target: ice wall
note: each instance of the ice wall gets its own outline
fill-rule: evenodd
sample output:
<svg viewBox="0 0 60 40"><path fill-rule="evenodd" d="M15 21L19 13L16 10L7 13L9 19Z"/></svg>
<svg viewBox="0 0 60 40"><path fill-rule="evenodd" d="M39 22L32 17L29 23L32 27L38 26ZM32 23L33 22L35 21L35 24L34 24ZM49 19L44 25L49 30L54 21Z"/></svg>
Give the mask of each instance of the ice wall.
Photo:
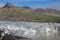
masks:
<svg viewBox="0 0 60 40"><path fill-rule="evenodd" d="M36 33L38 32L40 32L45 33L43 32L47 33L51 33L49 32L56 33L57 33L58 29L59 26L60 28L60 23L43 23L31 22L18 22L6 21L0 21L0 29L5 31L5 33L15 35L19 36L32 37L38 34Z"/></svg>

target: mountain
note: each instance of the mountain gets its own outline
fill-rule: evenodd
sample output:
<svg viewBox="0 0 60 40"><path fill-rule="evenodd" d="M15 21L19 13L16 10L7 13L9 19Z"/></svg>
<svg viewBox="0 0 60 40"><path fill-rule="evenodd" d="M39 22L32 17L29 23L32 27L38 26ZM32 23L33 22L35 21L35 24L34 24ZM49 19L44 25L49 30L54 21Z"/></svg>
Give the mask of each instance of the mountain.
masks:
<svg viewBox="0 0 60 40"><path fill-rule="evenodd" d="M13 4L9 3L7 3L4 7L0 8L0 20L4 20L13 21L26 21L39 22L60 22L60 11L53 9L43 9L41 8L37 9L39 8L35 9L31 8L32 7L24 6L14 6Z"/></svg>
<svg viewBox="0 0 60 40"><path fill-rule="evenodd" d="M10 3L6 3L6 5L2 8L11 8L15 6Z"/></svg>
<svg viewBox="0 0 60 40"><path fill-rule="evenodd" d="M43 14L43 13L46 14L46 13L49 14L59 14L60 16L60 11L55 9L51 9L47 8L46 9L40 8L36 8L38 9L34 9L35 12Z"/></svg>

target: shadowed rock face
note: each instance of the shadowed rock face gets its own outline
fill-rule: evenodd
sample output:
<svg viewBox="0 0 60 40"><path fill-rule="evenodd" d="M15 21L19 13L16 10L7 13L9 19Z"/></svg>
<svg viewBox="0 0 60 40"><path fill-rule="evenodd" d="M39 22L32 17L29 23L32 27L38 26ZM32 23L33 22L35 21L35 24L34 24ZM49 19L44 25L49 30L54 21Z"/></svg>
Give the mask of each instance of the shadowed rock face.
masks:
<svg viewBox="0 0 60 40"><path fill-rule="evenodd" d="M2 37L1 33L5 32L0 30L0 39Z"/></svg>
<svg viewBox="0 0 60 40"><path fill-rule="evenodd" d="M25 37L21 37L9 35L5 35L7 36L4 36L2 40L32 40L30 39Z"/></svg>
<svg viewBox="0 0 60 40"><path fill-rule="evenodd" d="M15 39L18 40L32 40L29 38L25 37L21 37L15 36Z"/></svg>
<svg viewBox="0 0 60 40"><path fill-rule="evenodd" d="M5 37L4 35L2 39L1 38L0 40L31 40L30 38L24 37L14 36L10 34L11 35L5 34ZM2 31L3 32L5 31L0 30L0 38L2 37L1 35Z"/></svg>
<svg viewBox="0 0 60 40"><path fill-rule="evenodd" d="M6 3L6 5L2 8L11 8L15 6L10 3Z"/></svg>
<svg viewBox="0 0 60 40"><path fill-rule="evenodd" d="M14 40L16 39L12 37L14 36L9 35L5 35L7 36L4 36L2 40Z"/></svg>

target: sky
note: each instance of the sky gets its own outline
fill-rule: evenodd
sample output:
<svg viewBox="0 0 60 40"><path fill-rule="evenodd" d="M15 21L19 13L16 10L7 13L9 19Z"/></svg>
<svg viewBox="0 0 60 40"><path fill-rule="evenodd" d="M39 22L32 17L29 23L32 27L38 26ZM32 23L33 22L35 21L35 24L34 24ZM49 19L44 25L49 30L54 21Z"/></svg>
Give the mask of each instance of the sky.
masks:
<svg viewBox="0 0 60 40"><path fill-rule="evenodd" d="M1 7L8 2L8 3L12 3L13 5L20 6L26 6L35 7L40 8L38 7L47 8L47 7L50 8L60 9L60 0L0 0L0 7Z"/></svg>

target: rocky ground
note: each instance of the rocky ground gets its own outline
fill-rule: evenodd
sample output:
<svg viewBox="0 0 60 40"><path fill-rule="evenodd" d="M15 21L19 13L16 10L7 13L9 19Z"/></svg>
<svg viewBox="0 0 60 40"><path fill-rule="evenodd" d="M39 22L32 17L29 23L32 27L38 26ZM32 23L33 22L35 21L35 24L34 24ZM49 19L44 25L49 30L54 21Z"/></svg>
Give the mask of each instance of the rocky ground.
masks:
<svg viewBox="0 0 60 40"><path fill-rule="evenodd" d="M8 35L9 34L4 34L4 31L0 30L0 40L32 40L30 38L24 37L14 36L10 34ZM3 33L3 34L2 35L2 33ZM5 36L2 36L3 35Z"/></svg>

